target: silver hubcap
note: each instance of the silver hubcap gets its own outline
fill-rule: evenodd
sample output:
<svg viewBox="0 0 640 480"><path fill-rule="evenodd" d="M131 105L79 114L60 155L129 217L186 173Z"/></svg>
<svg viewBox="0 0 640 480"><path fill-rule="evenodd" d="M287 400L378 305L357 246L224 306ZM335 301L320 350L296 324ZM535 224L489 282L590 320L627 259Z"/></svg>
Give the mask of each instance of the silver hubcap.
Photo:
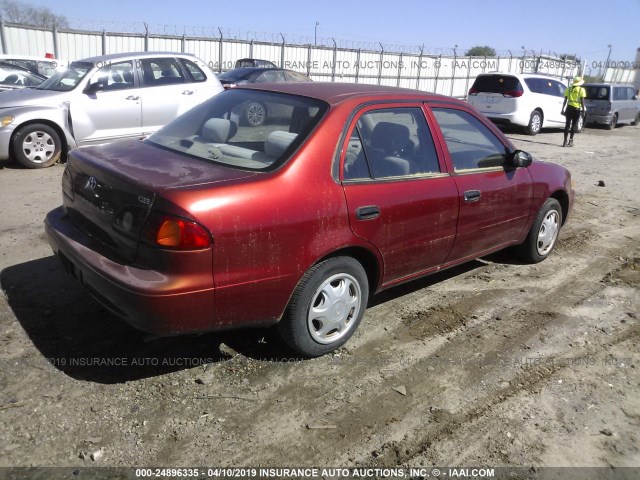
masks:
<svg viewBox="0 0 640 480"><path fill-rule="evenodd" d="M44 131L35 131L28 134L24 139L22 147L24 155L33 163L44 163L51 159L51 158L55 152L56 146L52 137Z"/></svg>
<svg viewBox="0 0 640 480"><path fill-rule="evenodd" d="M251 125L261 125L264 121L265 115L265 111L263 107L257 104L253 104L248 108L247 115L248 120Z"/></svg>
<svg viewBox="0 0 640 480"><path fill-rule="evenodd" d="M322 344L329 344L337 341L346 335L352 328L361 308L361 291L358 282L350 275L343 273L333 276L326 280L316 291L313 296L307 319L309 331L314 340Z"/></svg>
<svg viewBox="0 0 640 480"><path fill-rule="evenodd" d="M559 217L558 212L554 210L550 210L543 221L538 234L537 245L537 250L539 255L545 255L549 253L555 244L559 230Z"/></svg>

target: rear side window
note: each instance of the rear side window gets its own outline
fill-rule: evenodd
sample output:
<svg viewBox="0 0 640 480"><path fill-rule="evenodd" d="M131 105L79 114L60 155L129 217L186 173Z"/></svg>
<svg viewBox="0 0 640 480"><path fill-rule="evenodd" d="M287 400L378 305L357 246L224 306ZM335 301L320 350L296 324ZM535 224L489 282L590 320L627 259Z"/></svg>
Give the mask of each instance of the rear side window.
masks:
<svg viewBox="0 0 640 480"><path fill-rule="evenodd" d="M156 86L180 83L184 83L185 79L179 64L176 59L170 58L159 58L155 59L144 59L139 61L143 72L143 79L145 86Z"/></svg>
<svg viewBox="0 0 640 480"><path fill-rule="evenodd" d="M563 96L565 88L561 83L551 79L541 78L526 78L525 82L527 86L532 92L537 93L560 97Z"/></svg>
<svg viewBox="0 0 640 480"><path fill-rule="evenodd" d="M507 148L484 124L468 112L452 109L434 108L433 111L445 139L455 171L501 167L503 166L506 158Z"/></svg>
<svg viewBox="0 0 640 480"><path fill-rule="evenodd" d="M380 179L420 174L439 173L440 169L432 137L422 110L418 108L394 108L369 111L361 116L352 132L345 157L343 178L347 180L366 179Z"/></svg>
<svg viewBox="0 0 640 480"><path fill-rule="evenodd" d="M185 59L179 59L179 60L187 71L189 75L189 81L194 82L202 82L206 81L206 76L202 70L193 62L189 60Z"/></svg>
<svg viewBox="0 0 640 480"><path fill-rule="evenodd" d="M519 80L515 77L507 75L482 75L477 77L471 89L471 94L482 93L497 93L504 94L506 93L513 96L511 92L522 92L523 88Z"/></svg>

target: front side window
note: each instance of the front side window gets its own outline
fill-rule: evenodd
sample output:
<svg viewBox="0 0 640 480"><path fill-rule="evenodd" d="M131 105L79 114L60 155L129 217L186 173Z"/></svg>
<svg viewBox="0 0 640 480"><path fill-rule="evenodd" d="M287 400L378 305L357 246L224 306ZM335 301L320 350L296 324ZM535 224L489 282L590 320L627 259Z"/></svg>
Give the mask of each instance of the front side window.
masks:
<svg viewBox="0 0 640 480"><path fill-rule="evenodd" d="M166 85L184 83L185 79L178 63L174 58L153 58L140 60L144 85L149 87Z"/></svg>
<svg viewBox="0 0 640 480"><path fill-rule="evenodd" d="M98 84L100 91L122 90L134 87L133 62L131 60L120 62L107 64L94 73L90 79L88 86Z"/></svg>
<svg viewBox="0 0 640 480"><path fill-rule="evenodd" d="M421 108L397 108L373 110L365 113L360 117L352 131L344 161L343 176L344 180L369 179L379 179L403 176L436 173L440 172L438 160L431 134Z"/></svg>
<svg viewBox="0 0 640 480"><path fill-rule="evenodd" d="M324 102L292 95L250 90L232 89L219 94L182 115L145 140L149 144L209 162L247 170L272 170L284 163L305 140L328 108ZM247 112L258 107L265 113L258 127L247 121Z"/></svg>
<svg viewBox="0 0 640 480"><path fill-rule="evenodd" d="M439 125L447 145L455 171L502 167L506 161L507 147L483 123L470 113L461 110L441 108L434 108L433 112Z"/></svg>

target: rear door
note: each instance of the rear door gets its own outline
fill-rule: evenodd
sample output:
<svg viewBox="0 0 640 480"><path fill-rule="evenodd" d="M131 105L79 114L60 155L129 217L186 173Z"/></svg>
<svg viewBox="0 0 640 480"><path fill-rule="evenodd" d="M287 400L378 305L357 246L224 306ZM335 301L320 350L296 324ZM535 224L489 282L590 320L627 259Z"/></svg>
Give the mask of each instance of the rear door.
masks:
<svg viewBox="0 0 640 480"><path fill-rule="evenodd" d="M526 168L509 168L506 164L508 148L493 131L472 113L459 106L433 107L432 111L440 128L442 141L447 150L446 154L458 192L460 208L456 240L446 262L481 256L485 253L514 242L522 234L530 215L532 187L530 174Z"/></svg>
<svg viewBox="0 0 640 480"><path fill-rule="evenodd" d="M74 137L79 145L104 142L115 139L138 137L142 136L140 88L135 77L133 59L119 62L106 64L92 75L85 90L74 95L69 105Z"/></svg>
<svg viewBox="0 0 640 480"><path fill-rule="evenodd" d="M436 267L442 263L449 253L455 237L458 209L458 196L455 184L440 160L421 104L391 104L383 106L372 106L362 110L351 124L343 152L341 178L347 202L351 227L354 233L379 251L384 261L383 284L387 285L399 282Z"/></svg>

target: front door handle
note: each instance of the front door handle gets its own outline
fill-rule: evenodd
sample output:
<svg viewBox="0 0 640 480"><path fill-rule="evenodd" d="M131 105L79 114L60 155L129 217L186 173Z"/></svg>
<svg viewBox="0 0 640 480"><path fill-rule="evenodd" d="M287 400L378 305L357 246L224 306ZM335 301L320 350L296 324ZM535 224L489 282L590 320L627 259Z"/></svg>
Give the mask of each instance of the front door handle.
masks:
<svg viewBox="0 0 640 480"><path fill-rule="evenodd" d="M138 96L131 95L126 97L127 100L135 100L135 101L139 100L139 96Z"/></svg>
<svg viewBox="0 0 640 480"><path fill-rule="evenodd" d="M470 190L464 192L464 201L468 203L471 203L479 201L481 196L481 192L478 190Z"/></svg>
<svg viewBox="0 0 640 480"><path fill-rule="evenodd" d="M372 206L367 206L359 207L356 211L356 218L359 220L367 220L374 219L378 217L380 213L379 207L374 205Z"/></svg>
<svg viewBox="0 0 640 480"><path fill-rule="evenodd" d="M185 90L181 93L184 95L191 95L195 92L191 90Z"/></svg>

